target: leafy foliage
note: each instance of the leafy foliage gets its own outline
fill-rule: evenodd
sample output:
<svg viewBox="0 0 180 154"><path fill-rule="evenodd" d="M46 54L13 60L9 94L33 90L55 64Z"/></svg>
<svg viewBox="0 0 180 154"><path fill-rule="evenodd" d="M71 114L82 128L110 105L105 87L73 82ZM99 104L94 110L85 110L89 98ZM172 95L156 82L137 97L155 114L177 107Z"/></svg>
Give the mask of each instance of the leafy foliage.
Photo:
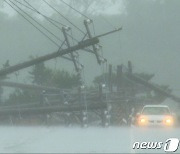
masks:
<svg viewBox="0 0 180 154"><path fill-rule="evenodd" d="M78 85L79 81L77 75L73 74L71 74L68 72L64 70L53 70L45 66L44 63L39 63L41 64L38 64L33 67L31 72L29 72L30 78L32 79L32 83L35 84L39 85L46 86L61 88L71 88ZM39 91L40 92L29 90L24 90L17 89L11 94L10 94L9 98L7 101L8 103L12 103L16 104L19 103L39 102L41 98L41 93L43 92Z"/></svg>
<svg viewBox="0 0 180 154"><path fill-rule="evenodd" d="M52 86L60 88L71 88L75 86L78 86L79 81L78 76L74 74L70 74L70 73L64 70L58 70L56 71L52 71L52 73L51 82Z"/></svg>

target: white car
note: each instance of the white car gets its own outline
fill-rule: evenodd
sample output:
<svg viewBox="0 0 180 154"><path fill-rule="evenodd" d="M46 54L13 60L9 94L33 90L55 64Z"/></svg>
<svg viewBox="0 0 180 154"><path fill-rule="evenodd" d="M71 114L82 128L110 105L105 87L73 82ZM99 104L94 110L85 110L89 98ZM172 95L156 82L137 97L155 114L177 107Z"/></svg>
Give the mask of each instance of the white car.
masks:
<svg viewBox="0 0 180 154"><path fill-rule="evenodd" d="M137 114L136 119L136 125L141 127L142 126L164 126L162 127L166 126L169 127L173 126L175 122L175 118L173 114L171 112L168 106L164 105L145 105L142 110L141 113Z"/></svg>

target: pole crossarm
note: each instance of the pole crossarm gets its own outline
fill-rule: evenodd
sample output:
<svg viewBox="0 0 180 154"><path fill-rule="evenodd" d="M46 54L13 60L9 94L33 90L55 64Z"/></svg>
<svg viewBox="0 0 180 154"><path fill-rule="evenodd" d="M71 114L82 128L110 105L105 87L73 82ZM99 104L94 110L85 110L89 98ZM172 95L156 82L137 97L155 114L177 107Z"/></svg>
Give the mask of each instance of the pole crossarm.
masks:
<svg viewBox="0 0 180 154"><path fill-rule="evenodd" d="M101 64L102 62L102 61L98 53L98 50L96 46L94 44L93 46L92 44L93 50L87 49L82 49L88 52L90 52L94 54L95 54L98 64ZM87 32L83 39L86 37L86 34L91 40L92 36L89 26L89 25L92 21L88 19L89 20L84 20L84 24ZM116 29L100 35L96 36L98 38L111 34L119 31L123 29L122 28L121 26L120 28Z"/></svg>
<svg viewBox="0 0 180 154"><path fill-rule="evenodd" d="M103 37L107 35L109 35L113 33L117 32L123 29L122 27L119 28L112 31L106 32L108 33L101 34L95 37L99 38L102 37Z"/></svg>

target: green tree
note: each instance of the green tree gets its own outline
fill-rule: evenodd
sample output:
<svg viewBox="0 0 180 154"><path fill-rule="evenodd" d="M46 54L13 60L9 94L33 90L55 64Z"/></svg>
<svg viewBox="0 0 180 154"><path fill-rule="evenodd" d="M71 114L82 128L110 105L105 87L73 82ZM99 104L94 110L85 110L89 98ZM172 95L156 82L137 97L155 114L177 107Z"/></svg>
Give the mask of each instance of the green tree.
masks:
<svg viewBox="0 0 180 154"><path fill-rule="evenodd" d="M55 70L57 71L53 71L51 81L52 86L60 88L71 88L77 86L78 86L79 82L79 78L78 76L74 74L70 74L70 73L64 70Z"/></svg>
<svg viewBox="0 0 180 154"><path fill-rule="evenodd" d="M74 74L70 74L70 73L64 70L53 70L45 66L44 63L40 63L42 64L35 65L29 73L32 80L32 83L35 84L45 86L55 87L60 88L71 88L75 86L78 86L79 82L79 80L78 76ZM7 103L20 104L36 102L39 102L41 98L42 91L37 91L16 89L12 94L10 94L9 98L7 101Z"/></svg>
<svg viewBox="0 0 180 154"><path fill-rule="evenodd" d="M79 81L78 82L79 78L76 74L71 74L68 72L64 70L53 70L45 66L44 63L41 63L34 66L31 72L29 72L30 76L32 80L32 83L39 85L49 86L61 88L71 88L78 85Z"/></svg>
<svg viewBox="0 0 180 154"><path fill-rule="evenodd" d="M52 70L45 67L44 63L39 63L41 64L38 64L34 66L33 67L32 71L30 72L29 73L32 80L33 80L32 83L39 85L47 85L48 82L51 78L52 74Z"/></svg>

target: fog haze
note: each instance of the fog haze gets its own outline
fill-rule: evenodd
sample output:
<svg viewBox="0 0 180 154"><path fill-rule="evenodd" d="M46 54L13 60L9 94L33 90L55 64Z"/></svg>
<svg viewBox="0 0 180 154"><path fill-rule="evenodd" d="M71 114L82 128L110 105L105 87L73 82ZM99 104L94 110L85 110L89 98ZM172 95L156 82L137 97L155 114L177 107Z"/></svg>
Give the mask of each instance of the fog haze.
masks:
<svg viewBox="0 0 180 154"><path fill-rule="evenodd" d="M96 34L100 34L109 31L113 29L112 25L115 27L123 26L123 30L117 33L104 37L100 41L104 51L104 57L108 59L108 63L115 65L124 63L125 65L128 60L132 60L134 71L141 72L154 73L155 75L154 82L162 84L166 84L173 88L179 88L180 86L179 82L180 72L179 68L180 63L179 58L179 48L180 32L179 28L180 20L178 16L180 12L179 8L180 2L177 0L170 1L166 0L159 1L139 0L134 1L130 0L119 3L115 2L114 7L117 11L112 14L108 14L108 8L101 9L95 13L91 11L87 12L87 15L91 17L94 21ZM27 60L31 56L40 56L57 50L57 47L48 40L31 25L21 17L17 15L12 15L10 16L2 12L0 14L0 26L1 24L0 33L1 34L0 41L1 42L0 49L1 55L0 60L2 65L8 58L11 65ZM81 63L85 66L86 83L90 84L95 76L101 74L101 69L97 64L95 57L83 51L79 51ZM70 71L75 71L72 63L64 60L60 58L45 63L52 67L58 67L62 69L67 69ZM69 13L65 12L72 21L84 30L83 22L84 18L75 15L71 12ZM74 35L77 39L84 37L74 29ZM51 15L57 19L58 18L61 22L65 22L56 13ZM25 81L27 76L23 75L25 71L24 70L19 72ZM62 33L53 31L62 38L63 38ZM46 21L40 19L41 23L48 25ZM38 2L37 7L41 6ZM49 28L53 30L53 26ZM4 5L0 8L2 9Z"/></svg>

